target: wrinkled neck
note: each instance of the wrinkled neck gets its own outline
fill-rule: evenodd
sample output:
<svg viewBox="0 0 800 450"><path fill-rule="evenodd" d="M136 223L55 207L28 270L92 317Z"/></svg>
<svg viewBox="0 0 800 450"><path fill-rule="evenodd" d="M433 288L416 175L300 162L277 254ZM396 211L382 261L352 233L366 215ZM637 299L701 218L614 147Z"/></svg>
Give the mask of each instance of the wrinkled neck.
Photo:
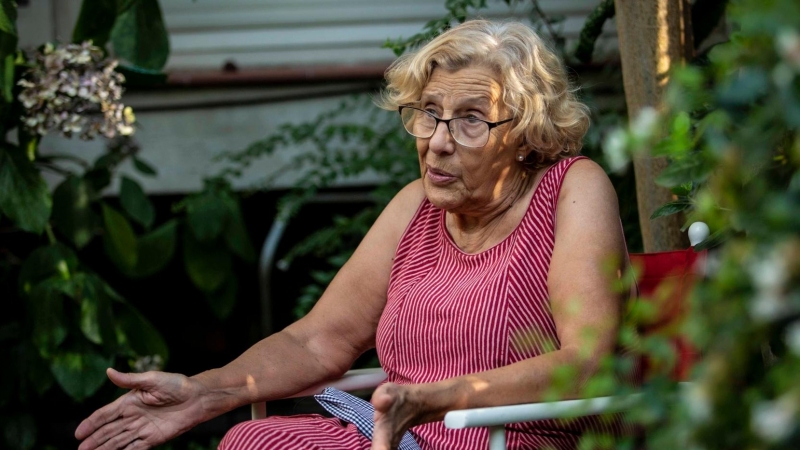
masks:
<svg viewBox="0 0 800 450"><path fill-rule="evenodd" d="M526 211L535 187L545 169L540 169L536 172L521 171L514 179L512 183L498 199L479 211L468 213L461 213L447 212L445 220L446 228L453 240L460 249L467 253L476 253L490 248L505 239L520 223Z"/></svg>

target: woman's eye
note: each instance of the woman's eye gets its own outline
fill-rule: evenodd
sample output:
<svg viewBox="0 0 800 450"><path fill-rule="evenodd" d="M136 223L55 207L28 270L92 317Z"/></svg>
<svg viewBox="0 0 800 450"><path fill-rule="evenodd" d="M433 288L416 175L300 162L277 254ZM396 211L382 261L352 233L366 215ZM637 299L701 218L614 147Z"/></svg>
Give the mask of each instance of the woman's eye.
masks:
<svg viewBox="0 0 800 450"><path fill-rule="evenodd" d="M424 111L428 112L430 114L438 117L438 114L436 110L432 108L426 108Z"/></svg>

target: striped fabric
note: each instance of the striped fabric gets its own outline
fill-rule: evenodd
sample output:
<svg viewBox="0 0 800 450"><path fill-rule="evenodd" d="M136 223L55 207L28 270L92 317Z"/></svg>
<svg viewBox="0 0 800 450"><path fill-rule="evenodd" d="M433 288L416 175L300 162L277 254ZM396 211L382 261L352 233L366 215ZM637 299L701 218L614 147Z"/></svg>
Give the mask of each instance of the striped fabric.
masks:
<svg viewBox="0 0 800 450"><path fill-rule="evenodd" d="M528 210L517 229L499 244L478 254L466 254L456 246L445 227L445 213L426 200L422 202L398 245L392 270L386 304L378 326L376 341L379 359L388 376L387 381L402 384L424 383L497 368L558 349L559 343L548 299L547 276L555 238L555 218L557 199L564 175L578 157L560 161L546 172L535 191ZM239 424L230 431L220 445L220 449L369 449L369 442L354 425L320 417L271 418ZM621 416L599 417L592 416L569 420L549 420L508 425L506 429L508 449L574 449L583 432L617 434L633 432ZM423 450L485 450L489 432L485 429L448 430L441 421L413 427L409 432ZM289 445L290 436L303 437L297 444ZM312 422L320 426L314 435Z"/></svg>
<svg viewBox="0 0 800 450"><path fill-rule="evenodd" d="M391 383L426 383L500 367L558 349L559 342L550 308L547 285L547 276L555 239L556 206L561 185L568 168L580 157L560 161L546 172L536 189L527 212L517 229L496 246L477 254L466 254L458 248L446 230L444 212L425 200L407 229L397 249L389 286L388 300L377 330L378 357ZM614 434L630 431L620 416L606 421L594 416L570 421L552 420L507 425L507 444L510 449L554 448L573 449L584 430ZM441 421L418 426L411 429L422 449L486 449L489 432L485 429L448 430Z"/></svg>

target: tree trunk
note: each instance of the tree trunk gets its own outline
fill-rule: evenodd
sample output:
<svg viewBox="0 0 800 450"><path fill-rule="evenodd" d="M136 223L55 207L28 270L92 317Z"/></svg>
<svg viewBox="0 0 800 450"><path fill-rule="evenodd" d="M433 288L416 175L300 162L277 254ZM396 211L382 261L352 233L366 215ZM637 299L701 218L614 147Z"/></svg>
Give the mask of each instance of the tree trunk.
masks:
<svg viewBox="0 0 800 450"><path fill-rule="evenodd" d="M615 0L616 18L626 100L629 117L632 121L643 107L649 106L659 109L664 89L668 81L670 68L676 64L681 64L692 56L693 48L691 25L691 10L688 0ZM634 157L634 166L640 223L645 252L652 252L688 248L688 240L680 230L684 220L683 215L678 214L651 220L650 216L661 205L673 200L673 196L669 190L656 185L654 180L666 166L665 158L653 158L644 153Z"/></svg>

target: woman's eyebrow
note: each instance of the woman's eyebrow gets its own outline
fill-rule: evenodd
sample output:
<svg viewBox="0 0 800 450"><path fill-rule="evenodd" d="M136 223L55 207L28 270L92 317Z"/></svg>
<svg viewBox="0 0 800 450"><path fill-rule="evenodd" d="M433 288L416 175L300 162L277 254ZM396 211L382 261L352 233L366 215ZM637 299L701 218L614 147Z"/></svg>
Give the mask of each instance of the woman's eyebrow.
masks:
<svg viewBox="0 0 800 450"><path fill-rule="evenodd" d="M420 98L420 103L422 103L428 101L440 101L443 96L444 95L440 93L435 91L428 91L426 92L422 92L422 94Z"/></svg>
<svg viewBox="0 0 800 450"><path fill-rule="evenodd" d="M490 98L484 95L480 95L478 96L473 96L457 98L456 103L460 106L466 104L486 107L490 107L493 102Z"/></svg>

